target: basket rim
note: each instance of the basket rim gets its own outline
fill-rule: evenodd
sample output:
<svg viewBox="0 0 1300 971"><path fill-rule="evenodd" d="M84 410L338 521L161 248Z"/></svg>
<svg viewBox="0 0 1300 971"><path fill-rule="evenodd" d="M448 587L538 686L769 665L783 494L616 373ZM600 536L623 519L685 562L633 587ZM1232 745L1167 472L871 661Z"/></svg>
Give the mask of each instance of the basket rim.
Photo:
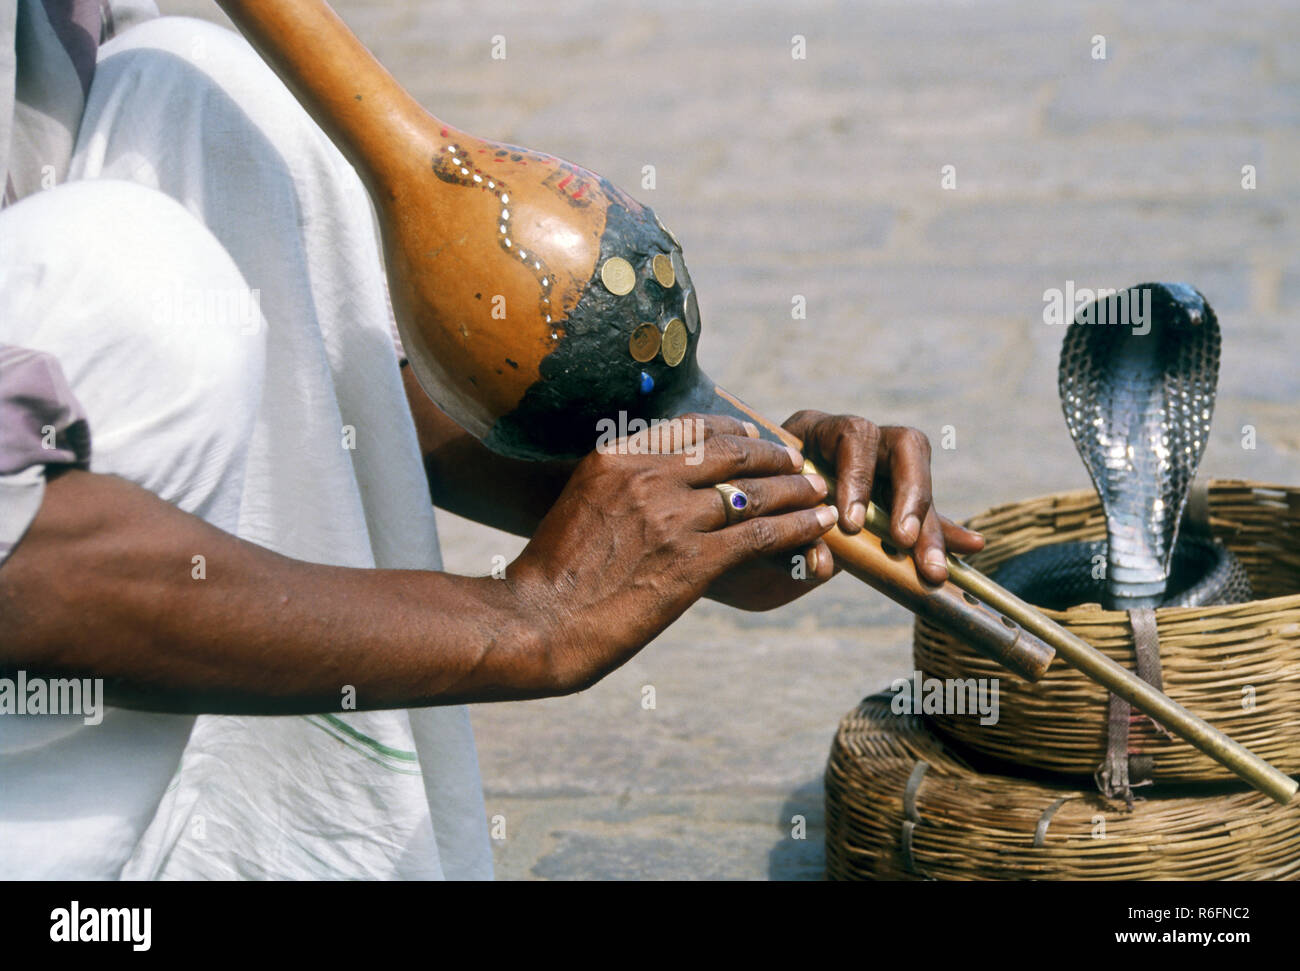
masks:
<svg viewBox="0 0 1300 971"><path fill-rule="evenodd" d="M1174 606L1154 608L1158 617L1174 620L1191 616L1217 618L1243 611L1251 614L1300 608L1300 592L1265 598L1258 598L1244 603L1207 606ZM975 520L1014 512L1032 504L1053 501L1095 501L1100 508L1100 500L1094 489L1079 489L1046 493L1005 502L976 513L962 520L961 525L969 528ZM1127 619L1127 612L1122 610L1107 610L1099 605L1082 604L1063 611L1042 607L1035 608L1054 621L1070 620L1075 623L1084 617L1096 616L1098 623L1119 623ZM1196 479L1209 490L1242 489L1272 491L1300 497L1300 487L1238 478ZM1000 535L981 529L987 540L986 547L966 558L978 569L982 559L996 549ZM1031 544L1029 550L1051 545L1050 537L1043 542Z"/></svg>

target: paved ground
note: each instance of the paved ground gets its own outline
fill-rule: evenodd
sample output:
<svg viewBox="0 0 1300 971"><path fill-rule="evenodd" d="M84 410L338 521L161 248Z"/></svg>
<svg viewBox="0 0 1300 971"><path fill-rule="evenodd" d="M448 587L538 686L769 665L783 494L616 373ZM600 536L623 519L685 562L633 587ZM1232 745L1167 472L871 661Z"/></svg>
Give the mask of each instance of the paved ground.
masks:
<svg viewBox="0 0 1300 971"><path fill-rule="evenodd" d="M1054 370L1062 331L1042 323L1044 289L1183 279L1199 287L1220 313L1226 346L1215 432L1204 466L1212 475L1300 481L1300 336L1293 324L1300 307L1300 64L1293 2L895 3L684 2L551 4L336 0L334 5L419 100L460 128L561 154L602 172L653 206L684 243L707 331L700 356L710 374L774 418L808 405L919 426L936 439L951 424L957 448L934 454L940 502L962 517L999 502L1088 484L1056 406ZM489 813L504 816L507 838L496 843L499 878L820 878L823 864L821 774L836 721L860 698L909 668L909 615L844 577L787 610L754 616L703 603L623 669L580 697L475 710ZM449 569L479 574L520 542L445 516L442 530ZM169 10L218 17L209 1L162 2ZM791 320L793 296L807 298L807 320ZM640 190L643 165L656 166L656 188ZM1241 448L1241 428L1256 426L1258 448ZM1258 189L1242 189L1242 166L1255 166ZM494 34L506 37L506 60L491 59ZM955 166L956 189L941 189L941 168ZM806 38L806 59L792 58L792 36ZM806 819L806 839L791 838L794 817ZM645 685L654 686L657 708L642 709ZM1095 34L1105 37L1105 60L1094 59Z"/></svg>

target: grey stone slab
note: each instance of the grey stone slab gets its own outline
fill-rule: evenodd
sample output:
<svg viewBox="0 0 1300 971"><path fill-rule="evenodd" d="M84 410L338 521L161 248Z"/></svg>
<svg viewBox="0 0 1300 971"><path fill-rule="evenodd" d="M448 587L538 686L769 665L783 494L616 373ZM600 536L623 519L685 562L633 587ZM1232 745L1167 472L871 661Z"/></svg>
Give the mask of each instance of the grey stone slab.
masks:
<svg viewBox="0 0 1300 971"><path fill-rule="evenodd" d="M1235 42L1210 33L1178 43L1170 43L1158 29L1144 35L1116 36L1108 46L1108 60L1088 62L1065 78L1047 112L1048 123L1055 129L1065 131L1121 125L1140 125L1149 129L1188 127L1240 129L1247 126L1258 128L1293 127L1300 121L1300 92L1295 81L1280 80L1265 84L1244 82L1261 82L1266 71L1265 45L1255 38Z"/></svg>
<svg viewBox="0 0 1300 971"><path fill-rule="evenodd" d="M1130 200L1082 203L957 205L936 215L927 229L927 240L937 257L956 260L995 259L999 262L1095 263L1100 254L1112 261L1138 267L1176 266L1186 261L1239 261L1255 252L1290 251L1297 246L1297 229L1285 202L1242 191L1235 199L1196 201L1152 201L1135 204Z"/></svg>
<svg viewBox="0 0 1300 971"><path fill-rule="evenodd" d="M847 111L825 119L788 148L789 164L770 165L761 180L752 177L761 156L750 141L728 144L712 168L702 173L700 191L760 203L772 199L803 198L813 189L851 205L884 199L901 210L922 214L965 201L1036 199L1049 205L1060 199L1128 200L1133 205L1156 199L1200 200L1241 194L1242 165L1254 165L1259 194L1282 192L1293 198L1300 175L1271 142L1251 134L1160 132L1140 137L1100 138L1093 134L1044 137L1029 126L990 138L980 134L959 137L948 131L944 137L877 137L870 120L857 111ZM943 166L955 167L956 189L941 188ZM814 168L814 186L809 186L809 168Z"/></svg>
<svg viewBox="0 0 1300 971"><path fill-rule="evenodd" d="M739 879L822 880L825 866L823 793L820 779L813 779L787 793L742 793L679 798L608 796L522 800L489 797L488 813L505 826L506 837L493 843L497 879L672 879L695 880Z"/></svg>
<svg viewBox="0 0 1300 971"><path fill-rule="evenodd" d="M1280 306L1292 312L1293 316L1300 312L1300 267L1291 266L1281 275L1278 299Z"/></svg>
<svg viewBox="0 0 1300 971"><path fill-rule="evenodd" d="M476 707L474 717L487 789L512 795L615 791L660 793L712 791L721 788L788 788L821 770L838 719L860 698L890 681L910 663L910 621L903 611L887 626L825 632L806 622L790 630L735 628L713 618L726 608L703 604L625 666L582 695L513 705ZM872 596L856 582L842 577L833 581L847 598ZM647 686L654 689L655 710L643 709Z"/></svg>

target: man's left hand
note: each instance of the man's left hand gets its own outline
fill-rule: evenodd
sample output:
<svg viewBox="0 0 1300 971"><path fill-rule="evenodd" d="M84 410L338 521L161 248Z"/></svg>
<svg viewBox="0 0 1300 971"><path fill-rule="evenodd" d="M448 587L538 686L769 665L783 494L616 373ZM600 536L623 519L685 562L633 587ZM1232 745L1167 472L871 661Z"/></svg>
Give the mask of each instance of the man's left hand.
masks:
<svg viewBox="0 0 1300 971"><path fill-rule="evenodd" d="M838 528L851 535L861 530L868 501L873 498L891 513L891 537L900 548L911 549L920 577L935 584L946 580L945 551L966 555L983 548L984 538L940 515L933 505L929 440L920 430L899 426L877 426L862 417L805 410L792 415L782 426L803 441L805 456L837 478L836 493L832 498L840 513ZM709 598L746 610L766 610L788 603L829 579L838 571L824 539L803 553L803 570L793 555L759 561L728 573L711 586Z"/></svg>

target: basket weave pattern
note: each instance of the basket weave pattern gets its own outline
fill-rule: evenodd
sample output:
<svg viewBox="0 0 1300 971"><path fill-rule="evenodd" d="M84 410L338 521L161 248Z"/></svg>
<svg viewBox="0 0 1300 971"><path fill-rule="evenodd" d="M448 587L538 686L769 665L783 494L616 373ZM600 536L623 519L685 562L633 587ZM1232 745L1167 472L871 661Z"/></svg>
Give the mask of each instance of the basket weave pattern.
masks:
<svg viewBox="0 0 1300 971"><path fill-rule="evenodd" d="M1139 788L1133 809L1101 797L1091 779L1107 748L1108 692L1058 660L1037 685L1027 684L919 618L914 637L914 662L924 678L997 678L1000 694L998 723L984 726L971 716L893 714L890 694L865 699L839 726L826 769L827 871L831 879L1119 879L1300 880L1300 811L1255 792L1184 741L1166 739L1143 717L1132 721L1130 751L1153 756L1153 786ZM1300 775L1300 489L1221 479L1209 484L1210 529L1243 561L1258 599L1246 604L1156 611L1165 692L1288 773ZM999 506L970 521L989 541L970 563L987 573L1007 558L1044 544L1105 537L1105 524L1095 492L1079 491ZM1087 605L1048 615L1125 666L1135 666L1128 614ZM970 763L989 760L995 771L979 771Z"/></svg>
<svg viewBox="0 0 1300 971"><path fill-rule="evenodd" d="M1214 481L1208 489L1212 531L1243 561L1258 599L1245 604L1156 610L1164 688L1169 696L1291 775L1300 773L1300 490L1238 481ZM1088 778L1106 754L1108 692L1058 659L1037 685L1023 682L926 621L917 620L914 641L914 662L927 678L999 677L1000 719L994 726L960 715L933 715L931 726L974 751L1020 765ZM973 519L970 526L984 533L989 545L970 562L987 573L1003 560L1043 544L1105 537L1104 519L1095 493L1078 491L1000 506ZM1169 782L1226 781L1235 777L1182 739L1166 739L1145 718L1135 721L1131 738L1134 748L1154 758L1152 778ZM1063 612L1045 613L1126 667L1135 668L1132 632L1127 614L1086 605Z"/></svg>
<svg viewBox="0 0 1300 971"><path fill-rule="evenodd" d="M976 772L917 717L891 714L888 695L865 699L839 726L826 771L827 872L831 879L978 880L1020 879L1105 880L1163 879L1300 880L1300 813L1252 790L1202 796L1142 799L1128 813L1089 789L1055 786ZM903 795L920 761L928 763L908 814ZM1054 807L1040 847L1033 844L1039 822ZM904 848L903 829L912 820L910 859Z"/></svg>

